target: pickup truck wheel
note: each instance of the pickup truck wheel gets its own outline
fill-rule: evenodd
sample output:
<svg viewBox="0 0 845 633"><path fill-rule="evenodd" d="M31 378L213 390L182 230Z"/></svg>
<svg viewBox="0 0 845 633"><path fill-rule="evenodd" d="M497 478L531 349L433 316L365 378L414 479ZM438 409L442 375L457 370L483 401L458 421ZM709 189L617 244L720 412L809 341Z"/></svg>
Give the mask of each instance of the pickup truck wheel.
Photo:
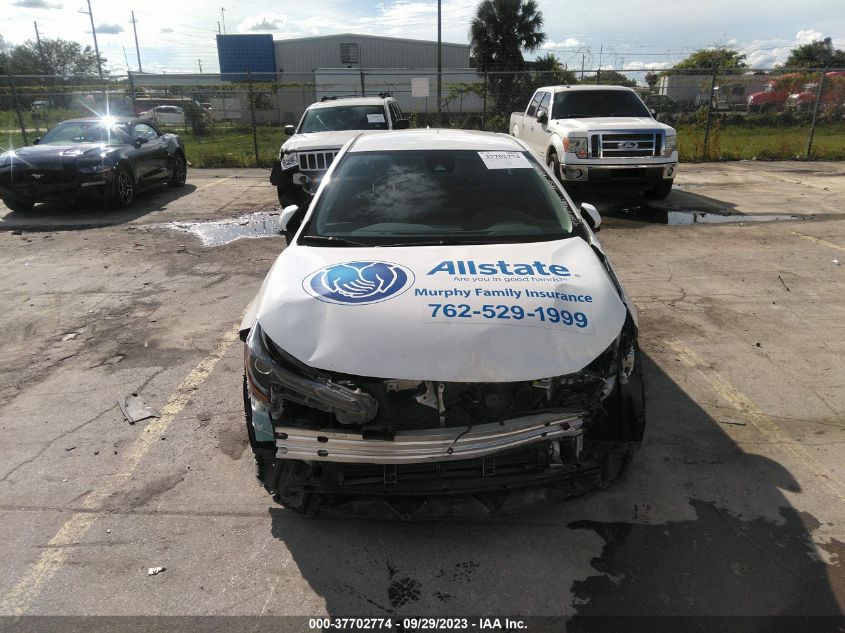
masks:
<svg viewBox="0 0 845 633"><path fill-rule="evenodd" d="M556 153L551 151L548 156L547 165L553 173L558 180L562 182L563 178L561 171L561 165Z"/></svg>
<svg viewBox="0 0 845 633"><path fill-rule="evenodd" d="M13 212L22 213L26 213L32 210L34 206L34 202L30 200L12 199L7 198L3 200L3 204Z"/></svg>
<svg viewBox="0 0 845 633"><path fill-rule="evenodd" d="M646 190L644 194L646 198L650 199L661 200L666 198L670 194L674 180L669 178L668 180L664 180L654 187L648 190Z"/></svg>

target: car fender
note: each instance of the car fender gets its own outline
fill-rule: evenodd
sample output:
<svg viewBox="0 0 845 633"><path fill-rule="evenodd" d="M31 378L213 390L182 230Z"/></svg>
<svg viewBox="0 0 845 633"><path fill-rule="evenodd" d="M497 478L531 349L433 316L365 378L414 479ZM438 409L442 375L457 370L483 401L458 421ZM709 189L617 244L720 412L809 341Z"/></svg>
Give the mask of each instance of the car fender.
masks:
<svg viewBox="0 0 845 633"><path fill-rule="evenodd" d="M557 155L560 163L564 164L565 153L563 147L563 142L559 133L553 132L549 140L549 146L546 152L546 160L548 161L549 154L553 150Z"/></svg>

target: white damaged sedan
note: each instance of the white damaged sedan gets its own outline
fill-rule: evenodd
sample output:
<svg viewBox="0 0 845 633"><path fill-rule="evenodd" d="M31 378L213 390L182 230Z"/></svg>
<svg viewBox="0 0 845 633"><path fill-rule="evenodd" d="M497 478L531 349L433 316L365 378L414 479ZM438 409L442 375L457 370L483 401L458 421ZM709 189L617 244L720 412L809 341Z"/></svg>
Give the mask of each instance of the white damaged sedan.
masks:
<svg viewBox="0 0 845 633"><path fill-rule="evenodd" d="M248 432L260 480L279 503L305 513L349 502L379 504L401 517L432 509L432 499L449 499L435 514L464 513L456 495L489 512L507 511L519 505L509 499L515 490L553 491L556 496L585 490L617 477L644 431L644 401L636 314L595 236L601 218L590 204L578 211L555 177L517 140L504 135L452 130L416 130L387 135L360 135L347 143L328 172L300 226L271 269L240 328L245 345L245 402ZM296 206L283 210L283 224L297 213Z"/></svg>

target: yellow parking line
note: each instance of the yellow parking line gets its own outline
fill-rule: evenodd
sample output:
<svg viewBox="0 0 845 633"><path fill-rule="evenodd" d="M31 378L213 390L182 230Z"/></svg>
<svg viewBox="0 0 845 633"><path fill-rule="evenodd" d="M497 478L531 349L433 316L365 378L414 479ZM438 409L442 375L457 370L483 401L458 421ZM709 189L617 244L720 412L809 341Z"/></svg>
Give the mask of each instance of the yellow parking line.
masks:
<svg viewBox="0 0 845 633"><path fill-rule="evenodd" d="M162 408L160 417L146 427L146 431L137 438L123 457L126 467L124 471L116 476L102 480L102 484L88 494L82 505L85 510L98 509L104 500L117 492L126 478L131 476L143 458L166 430L238 337L237 325L223 336L210 354L201 361L181 383ZM98 517L96 513L88 511L74 513L62 526L37 560L28 570L17 584L0 601L0 613L22 615L27 611L43 586L58 570L64 562L70 551L69 547L58 547L79 543Z"/></svg>
<svg viewBox="0 0 845 633"><path fill-rule="evenodd" d="M841 502L845 502L845 487L805 448L779 429L773 421L748 398L718 372L710 367L706 362L682 342L676 339L671 339L666 342L670 348L681 357L682 362L703 377L715 392L742 414L748 424L763 437L766 442L776 445L784 451L793 459L805 468L815 483Z"/></svg>
<svg viewBox="0 0 845 633"><path fill-rule="evenodd" d="M845 252L845 247L838 245L823 239L808 235L799 233L794 231L791 231L792 234L813 242L817 244Z"/></svg>
<svg viewBox="0 0 845 633"><path fill-rule="evenodd" d="M206 184L196 187L196 191L201 190L216 186L234 178L234 176L225 177L214 179L210 182Z"/></svg>

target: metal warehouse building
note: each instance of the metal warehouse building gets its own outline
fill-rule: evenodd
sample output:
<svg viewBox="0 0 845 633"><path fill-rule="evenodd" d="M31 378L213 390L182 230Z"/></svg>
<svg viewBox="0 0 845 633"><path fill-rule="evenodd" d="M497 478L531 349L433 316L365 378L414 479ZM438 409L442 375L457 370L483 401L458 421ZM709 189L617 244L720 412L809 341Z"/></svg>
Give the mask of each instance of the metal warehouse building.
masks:
<svg viewBox="0 0 845 633"><path fill-rule="evenodd" d="M432 41L353 34L346 34L275 40L268 34L241 34L237 35L217 35L218 56L222 78L232 81L243 81L248 78L256 82L275 81L281 86L271 95L273 106L256 113L258 122L295 122L308 105L322 97L388 92L398 100L402 108L409 112L436 109L437 41ZM458 98L448 98L449 86L457 84L468 86L482 81L470 64L470 46L466 44L442 43L443 99L466 111L477 111L480 107L480 99L469 90L463 91ZM413 95L411 87L412 79L427 81L432 93L426 96ZM214 111L245 112L244 107L216 102L212 99Z"/></svg>

